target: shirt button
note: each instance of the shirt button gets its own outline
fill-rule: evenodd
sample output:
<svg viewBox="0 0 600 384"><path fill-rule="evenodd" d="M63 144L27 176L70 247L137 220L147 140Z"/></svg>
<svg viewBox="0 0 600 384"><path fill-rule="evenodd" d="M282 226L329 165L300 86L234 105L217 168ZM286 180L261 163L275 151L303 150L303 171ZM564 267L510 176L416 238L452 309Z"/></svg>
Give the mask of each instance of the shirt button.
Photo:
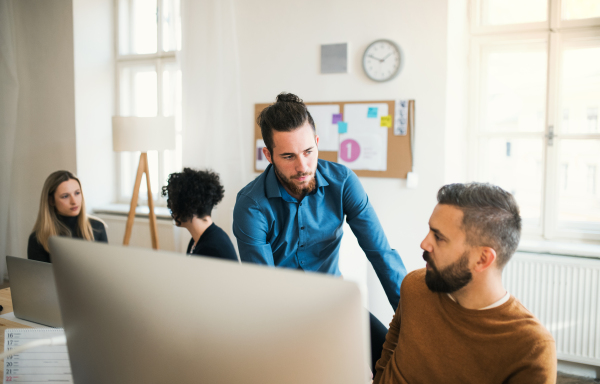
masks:
<svg viewBox="0 0 600 384"><path fill-rule="evenodd" d="M302 206L302 203L299 203L299 206Z"/></svg>
<svg viewBox="0 0 600 384"><path fill-rule="evenodd" d="M305 262L303 261L301 261L301 263L303 266Z"/></svg>
<svg viewBox="0 0 600 384"><path fill-rule="evenodd" d="M303 243L301 246L300 244L300 247L304 247Z"/></svg>
<svg viewBox="0 0 600 384"><path fill-rule="evenodd" d="M299 228L302 230L303 230L306 228L304 227Z"/></svg>

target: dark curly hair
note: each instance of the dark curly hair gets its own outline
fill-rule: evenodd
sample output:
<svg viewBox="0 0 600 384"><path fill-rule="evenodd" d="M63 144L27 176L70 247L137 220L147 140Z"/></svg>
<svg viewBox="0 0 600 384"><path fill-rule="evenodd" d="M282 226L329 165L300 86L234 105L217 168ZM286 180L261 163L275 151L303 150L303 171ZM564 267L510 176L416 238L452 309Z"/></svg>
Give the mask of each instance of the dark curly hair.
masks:
<svg viewBox="0 0 600 384"><path fill-rule="evenodd" d="M314 132L316 132L314 120L303 101L296 95L289 93L280 93L277 97L275 103L262 110L257 119L257 123L261 129L261 132L265 145L271 154L273 153L274 144L273 139L273 130L280 132L291 132L298 128L308 121Z"/></svg>
<svg viewBox="0 0 600 384"><path fill-rule="evenodd" d="M201 218L211 215L212 209L224 198L224 189L220 182L220 179L218 174L209 170L200 171L189 168L184 168L183 172L170 174L168 180L168 184L162 188L162 196L167 198L167 205L170 210L173 218L178 226L183 222L190 221L194 216Z"/></svg>

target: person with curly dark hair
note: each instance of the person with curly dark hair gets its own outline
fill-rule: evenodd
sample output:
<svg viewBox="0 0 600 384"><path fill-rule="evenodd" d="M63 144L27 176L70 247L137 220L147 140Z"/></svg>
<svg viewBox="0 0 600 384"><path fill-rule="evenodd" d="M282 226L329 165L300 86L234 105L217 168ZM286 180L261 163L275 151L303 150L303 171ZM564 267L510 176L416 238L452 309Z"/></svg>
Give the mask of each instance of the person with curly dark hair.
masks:
<svg viewBox="0 0 600 384"><path fill-rule="evenodd" d="M224 197L224 190L217 173L209 171L200 171L189 168L184 168L183 172L170 174L167 185L162 188L162 196L167 198L167 204L176 225L187 229L192 236L187 249L186 254L199 255L238 261L237 255L229 236L219 227L213 223L211 216L212 210Z"/></svg>

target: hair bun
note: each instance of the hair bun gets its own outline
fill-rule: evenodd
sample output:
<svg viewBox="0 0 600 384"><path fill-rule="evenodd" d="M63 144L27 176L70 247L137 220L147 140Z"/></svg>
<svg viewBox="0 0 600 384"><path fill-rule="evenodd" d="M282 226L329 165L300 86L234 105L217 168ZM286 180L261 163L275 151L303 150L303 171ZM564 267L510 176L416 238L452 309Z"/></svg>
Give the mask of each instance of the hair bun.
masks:
<svg viewBox="0 0 600 384"><path fill-rule="evenodd" d="M304 102L299 97L291 93L287 93L283 92L277 96L276 101L277 102L285 102L298 103L302 104Z"/></svg>

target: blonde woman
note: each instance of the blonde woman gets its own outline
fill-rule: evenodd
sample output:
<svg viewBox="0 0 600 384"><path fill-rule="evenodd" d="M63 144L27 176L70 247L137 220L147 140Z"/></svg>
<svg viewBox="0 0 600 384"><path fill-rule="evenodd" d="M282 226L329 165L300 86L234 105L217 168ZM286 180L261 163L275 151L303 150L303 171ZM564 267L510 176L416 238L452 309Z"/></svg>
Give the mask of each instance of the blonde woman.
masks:
<svg viewBox="0 0 600 384"><path fill-rule="evenodd" d="M44 183L37 220L28 243L28 259L46 262L51 262L48 246L48 240L50 236L64 236L81 238L90 241L108 242L105 227L102 221L86 215L85 204L79 179L69 171L61 170L51 174Z"/></svg>

